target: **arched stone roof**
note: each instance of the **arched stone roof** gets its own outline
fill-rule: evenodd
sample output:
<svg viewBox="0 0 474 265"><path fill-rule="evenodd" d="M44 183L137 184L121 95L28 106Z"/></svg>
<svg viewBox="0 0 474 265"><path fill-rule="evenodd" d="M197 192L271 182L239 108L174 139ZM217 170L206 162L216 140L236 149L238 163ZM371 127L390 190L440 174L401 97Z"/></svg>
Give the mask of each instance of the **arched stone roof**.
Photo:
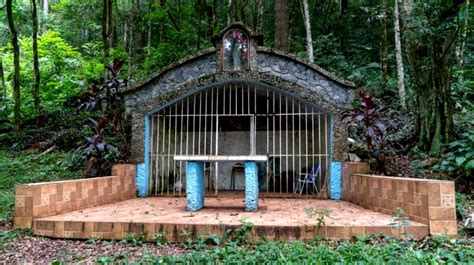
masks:
<svg viewBox="0 0 474 265"><path fill-rule="evenodd" d="M148 114L169 104L187 95L192 94L216 83L235 82L254 82L266 84L290 94L295 97L317 105L336 116L333 121L336 125L340 125L340 114L343 110L351 108L355 93L353 83L337 77L318 66L303 59L274 50L257 46L259 37L240 24L233 24L224 30L214 40L217 47L204 50L195 55L185 58L163 69L145 81L124 91L127 117L132 119L132 158L141 155L144 138L144 117ZM236 71L223 71L221 65L221 40L224 33L233 28L245 30L250 37L250 70ZM334 126L335 138L340 138L341 145L343 141L345 126Z"/></svg>

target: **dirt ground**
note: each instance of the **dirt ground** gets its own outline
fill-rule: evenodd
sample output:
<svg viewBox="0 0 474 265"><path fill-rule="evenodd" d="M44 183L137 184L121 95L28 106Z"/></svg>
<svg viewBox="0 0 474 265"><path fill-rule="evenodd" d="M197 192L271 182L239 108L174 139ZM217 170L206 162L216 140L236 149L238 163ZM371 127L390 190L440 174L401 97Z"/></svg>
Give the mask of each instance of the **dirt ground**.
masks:
<svg viewBox="0 0 474 265"><path fill-rule="evenodd" d="M56 261L68 264L74 263L89 264L93 264L101 261L118 262L123 259L129 261L140 260L142 256L151 254L156 256L169 255L182 255L190 251L180 245L174 244L170 244L163 246L158 246L154 243L141 243L136 245L131 242L103 241L65 240L34 236L25 234L13 239L8 242L2 242L0 245L0 264L50 264ZM0 229L1 234L12 230L12 223L2 223Z"/></svg>

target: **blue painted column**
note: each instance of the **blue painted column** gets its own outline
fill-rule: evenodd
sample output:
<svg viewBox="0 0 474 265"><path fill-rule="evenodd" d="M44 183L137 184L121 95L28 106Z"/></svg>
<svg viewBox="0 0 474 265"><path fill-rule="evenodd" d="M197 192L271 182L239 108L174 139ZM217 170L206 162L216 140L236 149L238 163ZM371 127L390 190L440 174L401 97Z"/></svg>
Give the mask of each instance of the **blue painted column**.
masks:
<svg viewBox="0 0 474 265"><path fill-rule="evenodd" d="M341 174L341 166L342 168L341 162L331 162L330 176L329 183L329 194L330 198L336 200L340 200L341 198L342 193Z"/></svg>
<svg viewBox="0 0 474 265"><path fill-rule="evenodd" d="M149 190L148 183L148 176L147 178L145 163L141 163L137 165L137 169L136 184L138 195L140 197L146 197L148 194L148 188Z"/></svg>
<svg viewBox="0 0 474 265"><path fill-rule="evenodd" d="M255 162L245 162L245 170L244 168L245 174L245 211L257 211L258 207L258 195L259 191L258 186L258 170L257 166Z"/></svg>
<svg viewBox="0 0 474 265"><path fill-rule="evenodd" d="M204 183L204 162L188 161L186 171L186 211L198 211L204 207L204 195L205 190Z"/></svg>

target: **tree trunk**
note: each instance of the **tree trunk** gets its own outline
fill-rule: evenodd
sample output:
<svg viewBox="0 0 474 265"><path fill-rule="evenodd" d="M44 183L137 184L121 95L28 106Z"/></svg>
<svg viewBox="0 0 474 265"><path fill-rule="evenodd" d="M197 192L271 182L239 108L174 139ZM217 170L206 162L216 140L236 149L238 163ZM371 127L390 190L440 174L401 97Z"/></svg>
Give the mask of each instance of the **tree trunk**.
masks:
<svg viewBox="0 0 474 265"><path fill-rule="evenodd" d="M382 78L385 84L388 80L388 64L387 60L388 48L387 24L387 16L388 18L387 9L387 5L386 0L382 0L381 6L382 10L381 29L380 55L381 68Z"/></svg>
<svg viewBox="0 0 474 265"><path fill-rule="evenodd" d="M38 22L37 9L36 0L31 0L32 8L32 19L33 25L32 29L33 33L32 39L33 57L33 70L34 74L33 87L33 96L36 114L38 120L41 113L40 100L40 73L38 55L38 45L37 41L38 29Z"/></svg>
<svg viewBox="0 0 474 265"><path fill-rule="evenodd" d="M42 10L43 16L47 19L49 15L49 4L48 0L43 0L41 1L40 2L40 9ZM47 28L47 24L45 21L41 28L42 32L45 32ZM40 28L39 25L38 27Z"/></svg>
<svg viewBox="0 0 474 265"><path fill-rule="evenodd" d="M110 60L111 39L112 37L112 0L103 0L102 24L102 34L104 50L104 66L107 66L109 64ZM107 78L108 74L108 72L105 68L104 73L104 78Z"/></svg>
<svg viewBox="0 0 474 265"><path fill-rule="evenodd" d="M262 34L263 32L263 25L264 7L264 0L257 0L257 11L258 9L257 18L257 23L256 30L258 34Z"/></svg>
<svg viewBox="0 0 474 265"><path fill-rule="evenodd" d="M413 89L416 93L416 101L418 109L418 145L420 149L429 151L430 155L435 157L439 156L443 144L452 140L452 132L453 118L452 113L453 103L451 99L451 70L452 62L455 58L453 42L458 39L458 28L445 25L456 25L456 21L462 2L436 2L429 6L424 5L414 10L412 0L405 0L406 2L402 5L404 13L403 17L406 29L404 29L407 54ZM421 23L412 23L409 17L418 19ZM419 26L428 27L424 32Z"/></svg>
<svg viewBox="0 0 474 265"><path fill-rule="evenodd" d="M457 66L457 81L459 85L463 86L464 80L464 52L467 35L469 23L469 22L470 0L466 0L465 15L464 22L462 26L461 31L459 35L460 36L459 43L456 48Z"/></svg>
<svg viewBox="0 0 474 265"><path fill-rule="evenodd" d="M401 106L404 111L408 110L407 109L406 102L405 88L404 79L404 68L402 56L401 39L400 34L399 13L398 4L398 0L395 0L394 17L395 44L396 48L397 75L398 79L398 87Z"/></svg>
<svg viewBox="0 0 474 265"><path fill-rule="evenodd" d="M48 0L43 0L42 5L42 9L45 16L48 16L49 12L49 4Z"/></svg>
<svg viewBox="0 0 474 265"><path fill-rule="evenodd" d="M10 30L11 36L11 42L13 50L14 62L13 86L14 108L14 122L15 131L18 135L20 131L21 116L20 109L21 104L20 97L20 73L19 48L17 32L14 24L14 20L12 6L12 0L6 0L6 5L8 25Z"/></svg>
<svg viewBox="0 0 474 265"><path fill-rule="evenodd" d="M1 51L0 54L0 83L2 87L2 103L5 104L6 102L7 95L5 81L3 65L3 61Z"/></svg>
<svg viewBox="0 0 474 265"><path fill-rule="evenodd" d="M149 15L148 19L147 40L147 55L146 59L147 63L146 65L147 69L146 69L148 74L149 73L151 57L151 45L152 27L152 19L153 5L153 1L151 0L149 0L149 6L148 15Z"/></svg>
<svg viewBox="0 0 474 265"><path fill-rule="evenodd" d="M275 0L275 48L280 51L287 52L289 51L289 20L288 11L287 0Z"/></svg>
<svg viewBox="0 0 474 265"><path fill-rule="evenodd" d="M308 60L313 63L314 61L313 44L312 40L311 25L309 11L308 2L307 0L303 0L304 20L305 21L306 37L307 46Z"/></svg>
<svg viewBox="0 0 474 265"><path fill-rule="evenodd" d="M227 22L228 25L232 23L233 21L232 10L233 12L232 7L232 0L228 0L228 7Z"/></svg>
<svg viewBox="0 0 474 265"><path fill-rule="evenodd" d="M132 9L130 13L129 20L130 21L129 26L129 34L128 38L129 42L128 47L128 71L127 76L128 80L130 80L132 73L132 60L133 44L133 40L134 40L133 36L134 22L136 9L135 5L135 1L132 0Z"/></svg>

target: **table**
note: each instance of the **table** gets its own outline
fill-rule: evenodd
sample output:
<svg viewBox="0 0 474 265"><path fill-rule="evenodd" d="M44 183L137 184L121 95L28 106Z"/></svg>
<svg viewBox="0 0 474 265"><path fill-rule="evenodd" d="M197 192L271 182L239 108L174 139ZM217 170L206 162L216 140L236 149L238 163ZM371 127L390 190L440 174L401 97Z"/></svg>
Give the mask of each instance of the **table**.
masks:
<svg viewBox="0 0 474 265"><path fill-rule="evenodd" d="M224 161L231 162L244 162L245 188L245 211L258 211L258 194L259 190L258 185L258 170L256 162L267 161L269 157L262 155L236 156L202 155L177 155L173 157L175 161L187 161L186 168L186 210L191 211L198 211L204 207L204 195L205 191L204 182L204 162L220 162Z"/></svg>

